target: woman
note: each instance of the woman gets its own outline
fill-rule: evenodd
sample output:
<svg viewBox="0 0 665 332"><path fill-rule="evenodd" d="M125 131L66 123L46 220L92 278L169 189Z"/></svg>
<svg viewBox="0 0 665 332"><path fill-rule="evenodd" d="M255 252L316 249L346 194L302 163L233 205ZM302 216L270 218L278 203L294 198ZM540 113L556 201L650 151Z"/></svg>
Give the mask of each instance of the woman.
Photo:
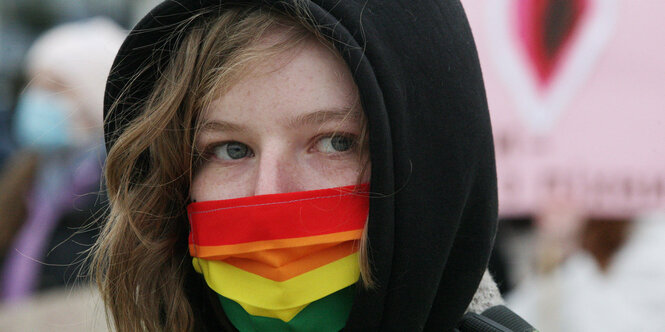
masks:
<svg viewBox="0 0 665 332"><path fill-rule="evenodd" d="M462 8L457 1L431 2L415 6L406 1L164 1L136 26L120 50L107 84L105 129L108 154L105 172L112 212L96 248L95 265L99 287L119 330L340 330L453 330L466 310L479 311L501 301L490 277L480 286L494 238L496 218L496 189L492 138L482 80L474 45Z"/></svg>

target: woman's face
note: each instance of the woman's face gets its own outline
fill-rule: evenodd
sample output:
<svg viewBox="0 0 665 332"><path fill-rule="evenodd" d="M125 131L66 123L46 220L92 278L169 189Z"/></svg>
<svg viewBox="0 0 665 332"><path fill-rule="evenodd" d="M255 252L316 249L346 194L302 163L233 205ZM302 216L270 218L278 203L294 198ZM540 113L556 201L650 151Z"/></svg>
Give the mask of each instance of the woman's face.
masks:
<svg viewBox="0 0 665 332"><path fill-rule="evenodd" d="M362 167L357 142L362 130L358 93L346 64L323 45L312 39L305 42L304 47L287 51L269 58L254 68L252 74L241 79L204 112L203 125L196 140L197 149L203 153L203 164L198 167L191 186L191 198L196 201L217 200L259 195L320 189L356 184ZM269 43L272 38L266 37L261 43Z"/></svg>

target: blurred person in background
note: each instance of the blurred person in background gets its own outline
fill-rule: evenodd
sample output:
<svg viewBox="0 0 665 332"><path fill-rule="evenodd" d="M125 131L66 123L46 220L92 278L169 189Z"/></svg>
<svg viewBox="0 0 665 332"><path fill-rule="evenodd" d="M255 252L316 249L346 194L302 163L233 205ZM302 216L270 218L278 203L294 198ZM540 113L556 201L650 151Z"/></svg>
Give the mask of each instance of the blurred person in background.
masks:
<svg viewBox="0 0 665 332"><path fill-rule="evenodd" d="M575 209L558 206L560 208L545 211L535 219L534 273L521 282L507 297L507 302L518 312L548 331L665 331L665 320L662 314L665 310L665 289L662 284L665 279L665 225L665 213L658 211L646 212L634 218L623 219L615 218L592 218L585 216Z"/></svg>
<svg viewBox="0 0 665 332"><path fill-rule="evenodd" d="M48 31L36 41L30 49L25 60L28 83L18 99L13 120L13 136L18 146L17 152L8 160L0 175L0 257L2 257L0 293L4 302L25 298L36 291L63 285L74 280L81 267L80 254L93 242L96 229L81 229L86 223L93 220L102 212L105 199L98 196L103 153L102 134L102 106L105 77L110 70L113 58L126 33L118 26L106 18L94 18L88 20L64 24Z"/></svg>
<svg viewBox="0 0 665 332"><path fill-rule="evenodd" d="M0 66L0 168L16 148L16 144L11 134L11 122L18 97L26 84L24 65L26 53L34 41L46 31L60 24L76 21L96 16L109 17L124 26L128 26L135 23L135 12L145 3L151 0L87 0L65 1L35 0L0 0Z"/></svg>

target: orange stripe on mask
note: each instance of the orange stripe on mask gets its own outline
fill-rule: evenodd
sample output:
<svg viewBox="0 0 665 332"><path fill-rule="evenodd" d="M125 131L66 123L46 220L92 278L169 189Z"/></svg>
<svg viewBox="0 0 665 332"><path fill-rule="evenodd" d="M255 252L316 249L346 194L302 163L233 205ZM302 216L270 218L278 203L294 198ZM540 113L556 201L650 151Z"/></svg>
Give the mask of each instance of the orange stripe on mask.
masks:
<svg viewBox="0 0 665 332"><path fill-rule="evenodd" d="M229 256L276 249L289 248L306 247L314 245L321 245L328 244L332 245L347 241L360 239L363 231L362 229L321 235L298 238L281 239L234 244L232 245L210 246L201 246L190 243L189 248L191 256L212 260L216 260L223 259Z"/></svg>
<svg viewBox="0 0 665 332"><path fill-rule="evenodd" d="M290 260L277 267L264 263L272 258L260 257L264 254L269 255L274 255L274 252L260 252L254 253L252 258L239 258L236 256L225 259L224 262L246 271L278 282L285 281L297 276L333 262L348 256L356 252L358 248L358 241L348 241L334 246L323 249L312 255L301 256ZM276 249L281 251L283 249Z"/></svg>

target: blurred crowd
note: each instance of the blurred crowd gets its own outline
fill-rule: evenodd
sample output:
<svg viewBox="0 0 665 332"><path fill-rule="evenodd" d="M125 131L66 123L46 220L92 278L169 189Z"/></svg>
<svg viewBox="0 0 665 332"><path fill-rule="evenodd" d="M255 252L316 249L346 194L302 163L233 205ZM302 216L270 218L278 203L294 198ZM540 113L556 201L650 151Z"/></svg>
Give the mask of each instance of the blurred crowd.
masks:
<svg viewBox="0 0 665 332"><path fill-rule="evenodd" d="M11 145L10 154L3 159L0 177L0 210L2 214L0 238L0 255L2 262L0 273L0 297L5 304L19 302L39 292L68 285L76 285L86 281L85 254L94 242L99 227L96 221L103 217L106 201L99 183L104 156L101 126L102 122L102 106L105 77L110 68L114 55L124 37L124 31L115 23L105 18L97 17L81 21L63 24L44 33L33 43L25 57L26 84L19 95L5 133L4 141Z"/></svg>
<svg viewBox="0 0 665 332"><path fill-rule="evenodd" d="M2 45L0 74L0 331L24 331L65 330L75 331L106 330L102 305L89 283L87 254L96 238L108 204L104 194L101 171L105 156L102 125L102 108L106 77L129 26L135 23L134 9L139 13L156 1L60 1L56 2L1 0L0 40Z"/></svg>
<svg viewBox="0 0 665 332"><path fill-rule="evenodd" d="M102 136L102 108L105 79L127 30L154 1L64 1L60 2L0 0L1 23L0 79L0 331L49 330L105 330L102 307L89 284L85 257L99 231L107 205L101 178L105 152ZM665 231L665 205L664 164L653 172L661 179L647 183L655 194L644 208L626 208L619 213L611 205L601 212L589 209L587 202L575 195L539 203L537 208L502 208L499 232L490 267L510 307L542 331L665 331ZM523 130L499 114L506 98L495 86L490 60L492 36L484 36L486 11L499 16L502 1L464 2L476 39L486 79L495 129L501 200L509 202L519 183L505 179L514 160L508 154L547 150L540 139L545 136L541 120L532 120L540 132L524 150L512 150L516 141L529 139L501 130L506 122L514 130ZM535 5L518 8L522 14L531 10L543 15L555 10L548 22L559 27L560 41L594 8L595 1L521 1ZM539 86L546 86L561 60L544 56L536 51L529 53L541 70L537 72ZM665 64L649 70L660 79L650 83L662 92L665 87ZM660 117L646 121L665 130L665 113L660 108ZM620 34L624 26L616 23L607 39ZM657 155L662 149L661 142L652 142L651 153ZM646 17L649 0L638 0ZM614 80L626 79L626 72L616 72ZM660 20L649 29L665 28ZM550 126L565 126L566 118ZM665 44L661 35L651 42ZM663 102L639 107L662 107ZM620 6L628 1L606 1ZM630 143L631 135L620 138ZM558 3L559 7L546 7L551 3ZM583 105L593 107L593 100Z"/></svg>

